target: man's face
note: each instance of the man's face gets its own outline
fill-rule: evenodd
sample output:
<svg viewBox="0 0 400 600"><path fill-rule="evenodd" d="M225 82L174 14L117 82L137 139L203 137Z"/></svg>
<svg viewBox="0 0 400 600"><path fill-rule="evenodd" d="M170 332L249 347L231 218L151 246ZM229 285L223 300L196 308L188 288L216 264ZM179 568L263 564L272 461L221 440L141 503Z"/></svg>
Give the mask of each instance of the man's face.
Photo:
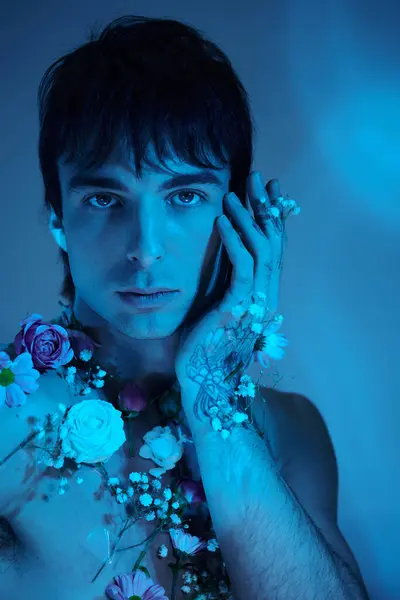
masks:
<svg viewBox="0 0 400 600"><path fill-rule="evenodd" d="M76 290L76 303L88 314L124 334L136 339L163 338L172 335L183 322L194 302L199 303L198 293L210 279L220 239L215 224L216 218L223 213L223 195L229 191L230 169L208 171L220 182L176 182L172 188L166 186L176 174L163 170L144 169L142 180L135 178L132 159L118 162L112 156L101 169L87 173L78 173L76 167L58 162L63 206L63 229L65 234L71 271ZM163 287L179 290L178 294L162 307L146 310L126 304L117 292L130 287L148 288ZM166 163L179 175L199 174L206 171L175 160ZM89 178L111 177L115 182L93 182ZM155 161L154 152L150 157Z"/></svg>

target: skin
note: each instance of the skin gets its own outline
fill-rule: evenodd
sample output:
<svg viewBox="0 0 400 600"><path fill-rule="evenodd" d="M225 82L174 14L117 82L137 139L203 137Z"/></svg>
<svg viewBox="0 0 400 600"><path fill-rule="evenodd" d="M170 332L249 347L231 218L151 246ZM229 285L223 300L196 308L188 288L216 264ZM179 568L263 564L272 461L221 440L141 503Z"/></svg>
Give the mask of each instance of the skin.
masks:
<svg viewBox="0 0 400 600"><path fill-rule="evenodd" d="M50 229L58 244L68 252L71 271L76 289L75 313L79 321L89 328L94 339L104 347L98 351L98 363L105 371L112 365L117 366L119 375L123 380L134 379L149 395L158 394L168 388L175 379L174 363L180 339L180 329L190 311L201 314L204 303L204 292L210 279L220 241L215 219L223 213L223 197L229 191L230 169L226 168L215 172L222 184L196 183L160 192L157 188L176 173L196 173L199 169L174 158L166 162L170 171L145 168L141 181L135 177L132 157L122 157L114 153L96 174L113 176L128 188L127 192L99 186L69 191L69 182L77 172L73 164L66 165L61 159L58 164L63 206L63 222L59 221L52 211L49 224ZM180 290L179 295L166 306L151 312L142 312L123 303L115 291L131 286L146 287L162 286ZM154 151L150 150L151 159L157 163Z"/></svg>

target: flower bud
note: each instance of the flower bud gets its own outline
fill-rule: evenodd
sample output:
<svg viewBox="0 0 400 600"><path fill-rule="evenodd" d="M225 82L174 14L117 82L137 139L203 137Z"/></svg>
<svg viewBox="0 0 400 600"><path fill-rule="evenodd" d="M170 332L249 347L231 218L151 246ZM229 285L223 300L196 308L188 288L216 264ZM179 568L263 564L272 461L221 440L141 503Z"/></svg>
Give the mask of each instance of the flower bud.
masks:
<svg viewBox="0 0 400 600"><path fill-rule="evenodd" d="M178 485L178 489L187 502L191 505L196 505L202 502L206 501L205 491L201 482L194 481L189 479L185 479Z"/></svg>
<svg viewBox="0 0 400 600"><path fill-rule="evenodd" d="M138 413L142 412L147 406L147 402L146 397L143 391L133 382L128 382L118 396L119 404L120 409L126 411L134 411Z"/></svg>

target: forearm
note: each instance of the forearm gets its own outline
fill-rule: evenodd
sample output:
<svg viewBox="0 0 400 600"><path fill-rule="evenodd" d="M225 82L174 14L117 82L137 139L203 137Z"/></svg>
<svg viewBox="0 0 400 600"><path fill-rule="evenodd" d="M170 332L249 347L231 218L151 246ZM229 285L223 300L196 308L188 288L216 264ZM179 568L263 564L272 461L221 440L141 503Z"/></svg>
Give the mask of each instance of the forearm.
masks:
<svg viewBox="0 0 400 600"><path fill-rule="evenodd" d="M236 600L245 600L249 598L256 600L326 600L367 600L360 586L340 559L334 556L318 531L301 508L280 483L276 487L272 496L270 487L270 498L263 507L255 507L244 516L240 523L232 525L228 528L221 522L214 526L228 572L231 578Z"/></svg>
<svg viewBox="0 0 400 600"><path fill-rule="evenodd" d="M332 552L324 539L279 473L264 441L251 431L237 427L226 441L216 432L205 433L203 426L192 422L192 433L196 438L196 447L200 469L214 528L231 581L236 600L266 600L351 600L369 600L362 587L341 559Z"/></svg>

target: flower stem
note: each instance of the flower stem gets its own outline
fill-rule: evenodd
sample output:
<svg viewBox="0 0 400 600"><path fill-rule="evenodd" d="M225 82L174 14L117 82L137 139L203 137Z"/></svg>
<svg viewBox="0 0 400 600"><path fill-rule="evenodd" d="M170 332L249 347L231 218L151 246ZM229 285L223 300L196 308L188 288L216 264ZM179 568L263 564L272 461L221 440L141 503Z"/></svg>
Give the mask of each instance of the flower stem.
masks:
<svg viewBox="0 0 400 600"><path fill-rule="evenodd" d="M241 370L244 365L243 361L240 361L238 365L235 368L224 380L224 382L228 382L237 372Z"/></svg>
<svg viewBox="0 0 400 600"><path fill-rule="evenodd" d="M105 566L111 562L116 551L118 545L124 533L128 527L128 523L130 522L131 518L129 517L126 522L124 526L119 533L115 544L112 552L108 559L105 561L96 574L92 580L93 584L97 578L105 567Z"/></svg>
<svg viewBox="0 0 400 600"><path fill-rule="evenodd" d="M0 467L10 458L16 453L30 442L33 438L37 436L39 432L35 432L30 435L22 442L12 451L2 460L0 462Z"/></svg>
<svg viewBox="0 0 400 600"><path fill-rule="evenodd" d="M156 528L154 532L147 538L147 542L145 548L143 549L135 563L134 567L132 568L132 572L134 572L139 568L140 564L144 557L147 551L149 545L153 538L154 538L161 528L161 527L157 528Z"/></svg>
<svg viewBox="0 0 400 600"><path fill-rule="evenodd" d="M134 457L133 442L133 429L132 418L128 419L127 427L128 431L128 441L129 453L129 457L132 458Z"/></svg>
<svg viewBox="0 0 400 600"><path fill-rule="evenodd" d="M134 545L120 549L117 550L117 552L122 552L126 550L134 548L141 545L146 542L149 541L152 536L154 536L154 532L151 534L146 538L142 541ZM135 523L138 519L132 523L129 527ZM157 529L160 530L160 528Z"/></svg>
<svg viewBox="0 0 400 600"><path fill-rule="evenodd" d="M172 569L173 571L173 578L172 583L171 596L170 600L175 600L175 591L177 580L178 574L180 569L181 557L178 558L176 562L176 566L175 564Z"/></svg>

